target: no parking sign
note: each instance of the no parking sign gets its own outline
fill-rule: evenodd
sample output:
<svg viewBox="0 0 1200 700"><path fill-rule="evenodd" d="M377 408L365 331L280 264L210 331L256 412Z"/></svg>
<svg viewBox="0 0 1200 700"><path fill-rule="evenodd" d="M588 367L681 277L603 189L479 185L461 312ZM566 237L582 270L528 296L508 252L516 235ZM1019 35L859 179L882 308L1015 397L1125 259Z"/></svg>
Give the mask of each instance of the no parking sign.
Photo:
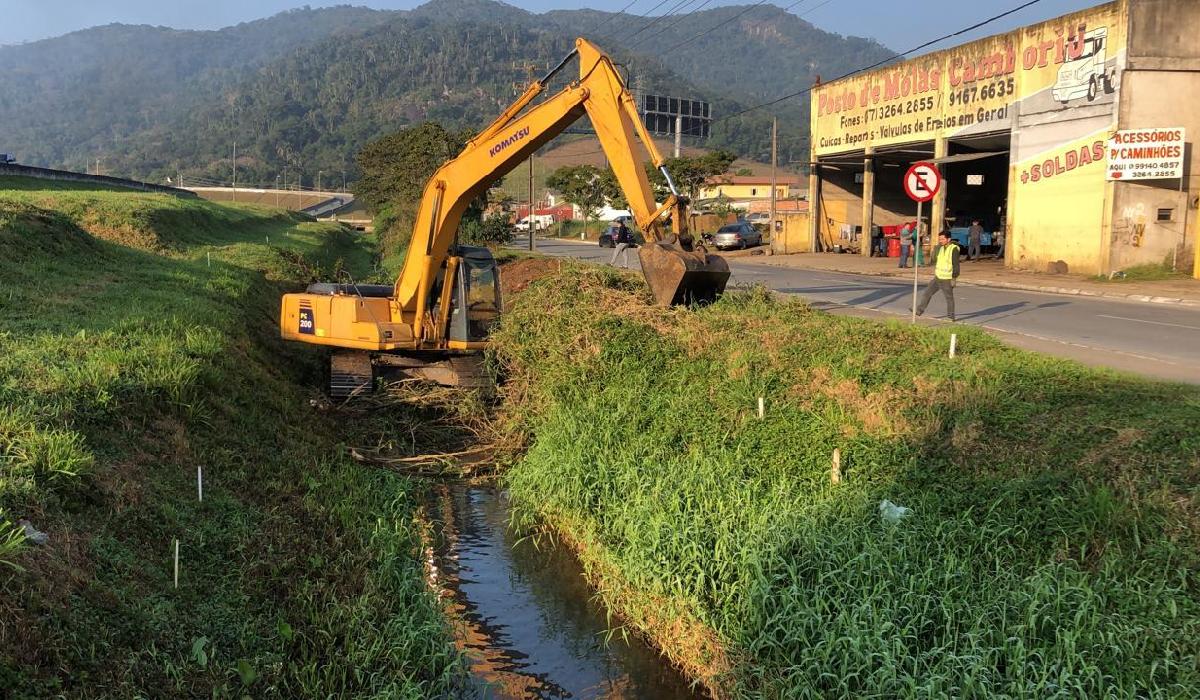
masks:
<svg viewBox="0 0 1200 700"><path fill-rule="evenodd" d="M931 201L936 195L942 184L942 176L936 165L926 162L919 162L911 165L904 178L904 188L909 197L919 203Z"/></svg>
<svg viewBox="0 0 1200 700"><path fill-rule="evenodd" d="M910 167L904 178L904 188L909 197L917 203L917 231L921 231L921 205L932 200L936 196L942 185L942 175L935 164L927 162L917 162ZM921 238L918 232L916 243L917 252L914 262L914 269L912 307L912 323L916 322L917 288L917 279L920 262Z"/></svg>

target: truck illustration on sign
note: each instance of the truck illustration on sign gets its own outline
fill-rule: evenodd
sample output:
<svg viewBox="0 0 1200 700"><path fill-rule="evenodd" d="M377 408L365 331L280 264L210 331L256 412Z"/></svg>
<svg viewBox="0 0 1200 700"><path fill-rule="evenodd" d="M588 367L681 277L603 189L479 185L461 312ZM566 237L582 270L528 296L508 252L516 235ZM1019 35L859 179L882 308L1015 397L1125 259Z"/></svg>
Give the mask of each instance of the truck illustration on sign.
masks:
<svg viewBox="0 0 1200 700"><path fill-rule="evenodd" d="M1085 33L1082 52L1077 59L1066 61L1059 70L1057 82L1052 89L1053 98L1065 105L1072 100L1084 97L1090 102L1095 100L1102 89L1106 95L1114 92L1114 74L1106 69L1107 47L1107 28L1101 27Z"/></svg>

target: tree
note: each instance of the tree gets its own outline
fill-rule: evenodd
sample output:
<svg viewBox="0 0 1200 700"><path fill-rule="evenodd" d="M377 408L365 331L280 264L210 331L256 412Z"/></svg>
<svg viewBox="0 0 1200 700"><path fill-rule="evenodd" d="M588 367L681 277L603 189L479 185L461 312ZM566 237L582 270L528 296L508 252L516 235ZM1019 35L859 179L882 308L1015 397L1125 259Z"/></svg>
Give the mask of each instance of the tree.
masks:
<svg viewBox="0 0 1200 700"><path fill-rule="evenodd" d="M711 204L709 208L712 213L724 220L726 220L735 210L731 202L730 198L721 193Z"/></svg>
<svg viewBox="0 0 1200 700"><path fill-rule="evenodd" d="M601 184L604 190L606 200L614 209L629 209L628 201L617 179L613 170L610 168L601 172Z"/></svg>
<svg viewBox="0 0 1200 700"><path fill-rule="evenodd" d="M460 239L464 244L494 247L510 243L514 237L514 228L507 214L503 212L498 212L479 220L464 220L460 230Z"/></svg>
<svg viewBox="0 0 1200 700"><path fill-rule="evenodd" d="M546 182L548 187L559 192L566 201L579 207L585 217L585 232L589 221L607 201L610 187L600 169L590 164L559 167L547 177Z"/></svg>
<svg viewBox="0 0 1200 700"><path fill-rule="evenodd" d="M714 150L699 156L666 159L665 165L677 188L691 200L695 200L701 187L711 178L727 173L736 156L733 152L723 150ZM659 196L663 198L669 193L669 189L661 172L647 164L647 173Z"/></svg>
<svg viewBox="0 0 1200 700"><path fill-rule="evenodd" d="M376 213L376 228L385 257L398 255L407 247L424 187L438 167L461 152L469 136L468 132L453 132L434 122L426 122L399 131L371 142L358 154L357 161L361 175L352 188L356 197ZM480 221L485 203L475 200L461 217L463 224Z"/></svg>
<svg viewBox="0 0 1200 700"><path fill-rule="evenodd" d="M418 203L425 185L438 167L461 151L466 141L465 134L450 131L435 122L424 122L383 137L367 144L355 157L362 175L352 188L355 196L375 212L390 205Z"/></svg>

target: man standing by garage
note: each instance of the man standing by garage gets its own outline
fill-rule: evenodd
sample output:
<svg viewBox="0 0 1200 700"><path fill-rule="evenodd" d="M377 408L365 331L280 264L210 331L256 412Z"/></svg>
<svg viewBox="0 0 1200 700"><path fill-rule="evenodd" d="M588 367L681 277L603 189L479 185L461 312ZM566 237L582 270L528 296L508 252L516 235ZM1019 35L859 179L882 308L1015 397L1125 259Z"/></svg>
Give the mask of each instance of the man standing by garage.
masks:
<svg viewBox="0 0 1200 700"><path fill-rule="evenodd" d="M903 268L908 268L908 259L914 238L912 226L906 222L901 229L899 234L900 248L900 258L898 267Z"/></svg>
<svg viewBox="0 0 1200 700"><path fill-rule="evenodd" d="M934 277L925 288L916 310L916 315L922 315L935 292L941 290L945 296L947 308L947 316L951 322L955 321L955 305L953 293L953 289L960 271L960 257L959 248L956 243L951 242L949 230L943 230L938 236L938 244L932 252L934 263Z"/></svg>
<svg viewBox="0 0 1200 700"><path fill-rule="evenodd" d="M984 231L979 219L974 219L971 226L968 229L967 235L968 241L968 260L979 260L981 257L981 241Z"/></svg>

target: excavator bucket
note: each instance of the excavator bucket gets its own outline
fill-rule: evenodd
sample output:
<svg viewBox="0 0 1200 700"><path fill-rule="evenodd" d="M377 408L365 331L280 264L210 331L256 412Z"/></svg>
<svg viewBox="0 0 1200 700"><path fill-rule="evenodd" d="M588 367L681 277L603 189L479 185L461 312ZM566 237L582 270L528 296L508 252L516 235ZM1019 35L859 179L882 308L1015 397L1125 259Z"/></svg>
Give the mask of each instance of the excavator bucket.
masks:
<svg viewBox="0 0 1200 700"><path fill-rule="evenodd" d="M703 248L688 250L675 243L649 241L638 250L643 274L658 304L663 306L713 302L723 293L730 275L728 264L722 257L708 254Z"/></svg>

